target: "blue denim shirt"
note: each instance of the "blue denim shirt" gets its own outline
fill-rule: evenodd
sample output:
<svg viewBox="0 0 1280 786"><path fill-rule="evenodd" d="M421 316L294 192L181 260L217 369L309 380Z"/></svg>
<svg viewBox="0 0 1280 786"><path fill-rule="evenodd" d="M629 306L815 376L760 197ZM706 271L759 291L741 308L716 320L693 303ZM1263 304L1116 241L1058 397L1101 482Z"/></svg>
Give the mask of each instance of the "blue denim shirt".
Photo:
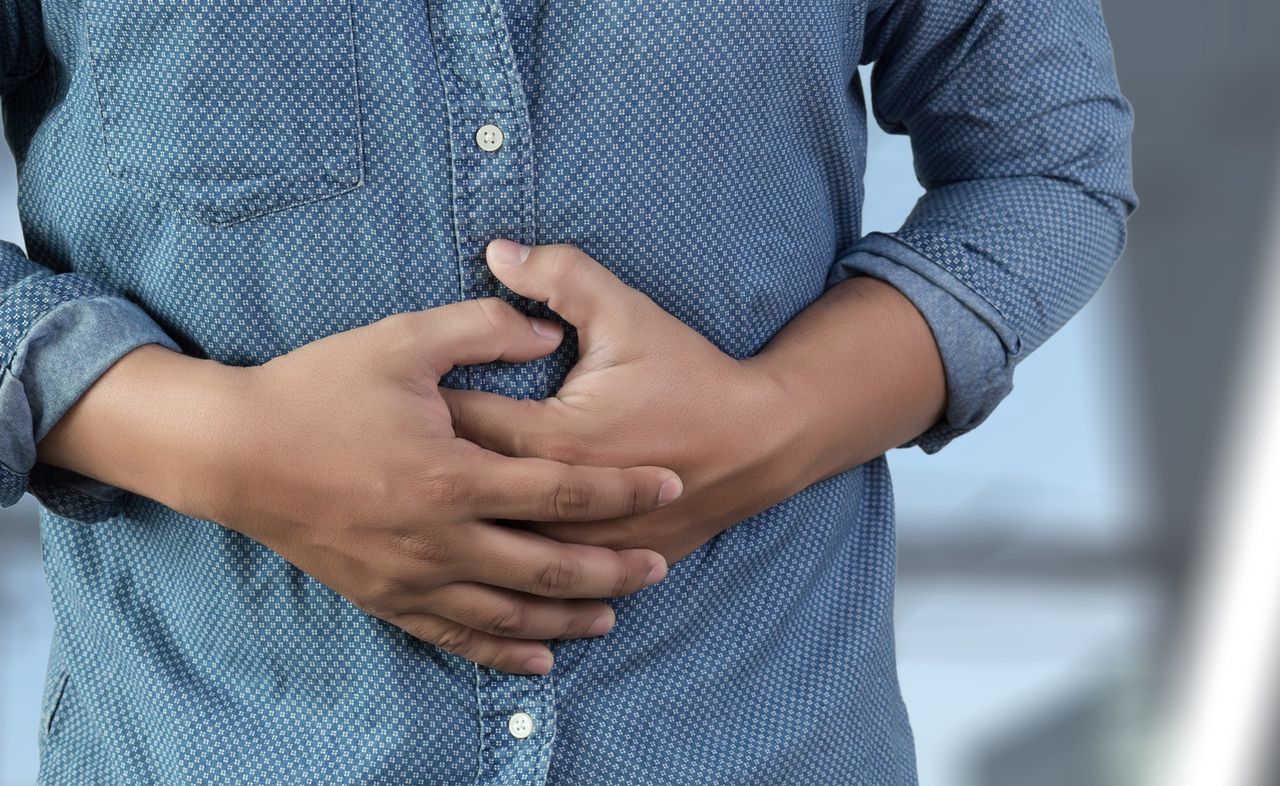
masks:
<svg viewBox="0 0 1280 786"><path fill-rule="evenodd" d="M1120 253L1135 200L1130 177L1131 108L1120 92L1098 0L639 0L288 0L0 0L0 79L8 140L18 163L26 254L10 243L0 248L0 501L10 505L28 490L41 501L45 564L57 619L41 723L41 782L48 784L854 784L914 783L913 740L896 680L893 639L894 525L891 485L884 457L817 484L725 532L673 567L665 582L617 600L618 627L603 638L557 642L550 676L514 676L475 666L371 617L248 537L35 459L35 445L99 374L129 349L150 342L233 365L258 364L321 337L401 312L496 294L533 313L546 313L495 282L481 258L490 238L576 244L734 357L750 356L827 288L852 275L879 276L901 289L924 313L943 353L949 398L946 416L916 442L930 452L979 424L1010 390L1013 369L1090 298ZM867 111L857 69L870 63L875 121L889 133L909 134L924 195L899 232L861 235ZM543 360L451 371L444 381L529 398L552 395L575 358L573 341ZM500 149L482 150L475 133L487 123L503 130ZM516 737L508 720L528 713L533 733Z"/></svg>

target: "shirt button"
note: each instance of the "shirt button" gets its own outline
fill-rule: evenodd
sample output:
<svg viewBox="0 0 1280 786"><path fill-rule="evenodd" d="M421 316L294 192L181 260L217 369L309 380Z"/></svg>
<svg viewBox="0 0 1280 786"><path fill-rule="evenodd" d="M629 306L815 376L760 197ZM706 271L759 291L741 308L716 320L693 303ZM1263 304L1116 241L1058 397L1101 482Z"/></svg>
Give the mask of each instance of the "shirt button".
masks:
<svg viewBox="0 0 1280 786"><path fill-rule="evenodd" d="M494 124L485 124L478 129L475 136L476 142L479 148L486 152L494 152L498 150L502 147L504 140L504 134L500 127Z"/></svg>
<svg viewBox="0 0 1280 786"><path fill-rule="evenodd" d="M533 718L528 713L522 712L516 712L510 716L508 723L508 728L511 735L518 739L524 739L528 737L532 734L534 726Z"/></svg>

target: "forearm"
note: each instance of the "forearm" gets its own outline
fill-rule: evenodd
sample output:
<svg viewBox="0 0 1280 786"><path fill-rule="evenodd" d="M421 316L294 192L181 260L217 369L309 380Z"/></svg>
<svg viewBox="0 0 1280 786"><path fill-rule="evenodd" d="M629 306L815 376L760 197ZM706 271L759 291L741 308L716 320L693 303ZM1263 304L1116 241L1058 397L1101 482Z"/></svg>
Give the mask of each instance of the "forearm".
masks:
<svg viewBox="0 0 1280 786"><path fill-rule="evenodd" d="M214 483L227 459L225 449L234 426L232 411L244 369L190 357L153 343L130 351L103 373L38 444L38 459L151 498L184 512L192 510L199 495L191 482Z"/></svg>
<svg viewBox="0 0 1280 786"><path fill-rule="evenodd" d="M946 403L946 382L941 357L926 319L904 295L887 283L862 275L838 284L794 318L758 355L747 362L772 380L781 397L784 439L780 443L786 466L793 467L797 485L801 488L858 465L904 443L927 430L943 415Z"/></svg>

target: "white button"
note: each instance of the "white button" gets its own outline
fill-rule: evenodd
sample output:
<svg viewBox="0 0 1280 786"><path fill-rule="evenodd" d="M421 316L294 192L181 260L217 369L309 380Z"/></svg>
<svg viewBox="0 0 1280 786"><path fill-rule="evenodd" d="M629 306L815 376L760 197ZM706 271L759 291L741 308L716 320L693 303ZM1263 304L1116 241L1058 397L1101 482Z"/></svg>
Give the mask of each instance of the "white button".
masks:
<svg viewBox="0 0 1280 786"><path fill-rule="evenodd" d="M524 739L528 737L532 734L534 726L533 718L528 713L522 712L516 712L509 717L508 728L511 735L518 739Z"/></svg>
<svg viewBox="0 0 1280 786"><path fill-rule="evenodd" d="M504 140L504 133L497 125L491 124L485 124L478 129L475 137L478 147L485 152L494 152L498 150L502 147Z"/></svg>

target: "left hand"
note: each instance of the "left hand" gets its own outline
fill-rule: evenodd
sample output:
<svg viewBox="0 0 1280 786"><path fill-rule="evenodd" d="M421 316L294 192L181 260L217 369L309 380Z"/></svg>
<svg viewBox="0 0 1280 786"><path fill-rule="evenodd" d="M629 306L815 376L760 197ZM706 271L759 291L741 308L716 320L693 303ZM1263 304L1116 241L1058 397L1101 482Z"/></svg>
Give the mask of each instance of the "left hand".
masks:
<svg viewBox="0 0 1280 786"><path fill-rule="evenodd" d="M556 540L619 548L653 548L672 564L735 523L760 512L803 488L787 471L796 464L785 454L791 447L779 387L757 363L731 357L574 246L559 244L529 249L503 238L489 244L487 258L494 275L516 293L543 302L578 329L580 356L556 396L542 400L518 400L486 392L443 389L459 436L509 456L547 458L579 465L619 466L655 465L673 469L683 482L683 492L677 501L649 513L597 522L527 522L522 525Z"/></svg>

